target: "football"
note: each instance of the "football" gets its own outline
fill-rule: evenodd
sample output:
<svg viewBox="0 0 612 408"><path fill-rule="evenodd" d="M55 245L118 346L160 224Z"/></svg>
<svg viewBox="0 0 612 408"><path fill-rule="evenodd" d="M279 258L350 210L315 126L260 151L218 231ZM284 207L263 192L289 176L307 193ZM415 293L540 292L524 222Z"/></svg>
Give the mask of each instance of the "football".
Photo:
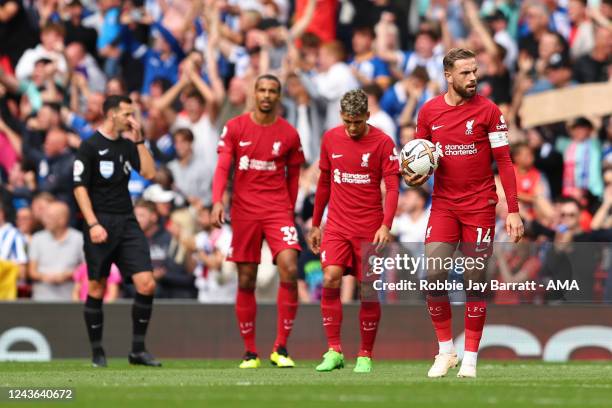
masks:
<svg viewBox="0 0 612 408"><path fill-rule="evenodd" d="M401 150L400 155L401 169L403 173L410 175L414 174L425 175L431 175L438 166L439 162L440 152L432 142L424 139L414 139L406 144Z"/></svg>

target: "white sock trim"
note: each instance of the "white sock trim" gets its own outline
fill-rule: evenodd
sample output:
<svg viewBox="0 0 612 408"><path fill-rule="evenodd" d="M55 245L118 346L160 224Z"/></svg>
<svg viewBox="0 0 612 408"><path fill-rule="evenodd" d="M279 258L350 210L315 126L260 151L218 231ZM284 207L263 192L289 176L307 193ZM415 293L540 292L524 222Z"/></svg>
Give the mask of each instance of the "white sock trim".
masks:
<svg viewBox="0 0 612 408"><path fill-rule="evenodd" d="M462 365L476 366L477 365L477 361L478 353L476 352L465 351L463 356Z"/></svg>
<svg viewBox="0 0 612 408"><path fill-rule="evenodd" d="M449 354L455 353L455 349L454 344L452 339L447 341L442 342L438 342L439 346L439 353L442 354L442 353Z"/></svg>

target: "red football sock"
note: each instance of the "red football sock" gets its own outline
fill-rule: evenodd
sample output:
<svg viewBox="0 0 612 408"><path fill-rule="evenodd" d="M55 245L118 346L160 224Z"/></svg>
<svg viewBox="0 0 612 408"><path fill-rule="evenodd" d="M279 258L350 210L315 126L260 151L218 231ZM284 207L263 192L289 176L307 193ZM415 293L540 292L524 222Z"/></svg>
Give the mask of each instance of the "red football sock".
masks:
<svg viewBox="0 0 612 408"><path fill-rule="evenodd" d="M342 319L342 306L340 298L340 288L323 288L322 292L321 309L324 328L328 342L328 348L329 348L341 353L341 347L340 334Z"/></svg>
<svg viewBox="0 0 612 408"><path fill-rule="evenodd" d="M235 309L239 325L239 330L247 351L257 353L255 341L255 328L256 308L255 289L249 289L239 288L237 294Z"/></svg>
<svg viewBox="0 0 612 408"><path fill-rule="evenodd" d="M285 347L293 326L294 321L297 311L297 301L298 297L297 292L297 286L295 283L281 282L278 290L277 303L277 334L274 346L274 351L280 346Z"/></svg>
<svg viewBox="0 0 612 408"><path fill-rule="evenodd" d="M483 299L478 301L467 301L465 311L465 351L478 352L479 344L481 339L486 317L486 303Z"/></svg>
<svg viewBox="0 0 612 408"><path fill-rule="evenodd" d="M451 329L452 317L448 296L435 296L435 297L428 295L427 300L428 311L430 315L435 331L438 342L444 342L452 339L452 327Z"/></svg>
<svg viewBox="0 0 612 408"><path fill-rule="evenodd" d="M381 310L379 302L362 301L360 307L359 318L360 322L361 342L360 350L358 354L359 357L371 357L381 315Z"/></svg>

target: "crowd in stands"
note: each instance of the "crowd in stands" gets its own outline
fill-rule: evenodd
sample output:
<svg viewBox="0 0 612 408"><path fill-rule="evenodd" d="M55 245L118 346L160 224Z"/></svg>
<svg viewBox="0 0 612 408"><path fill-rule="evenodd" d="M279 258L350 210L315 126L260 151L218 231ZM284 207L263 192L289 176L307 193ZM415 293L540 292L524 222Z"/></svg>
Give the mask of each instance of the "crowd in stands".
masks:
<svg viewBox="0 0 612 408"><path fill-rule="evenodd" d="M612 80L612 2L608 0L103 0L0 0L0 299L31 298L35 300L83 301L88 279L82 251L81 219L72 194L72 165L78 145L92 135L103 120L102 103L107 95L128 94L136 104L147 142L157 164L157 176L152 183L133 173L129 186L135 205L136 216L149 241L159 297L230 303L235 299L236 267L224 260L231 242L231 223L219 230L210 226L211 184L216 164L217 142L227 120L253 108L252 90L255 78L264 73L276 74L283 83L282 115L298 130L307 162L302 169L296 214L303 249L299 262L299 299L305 303L319 301L322 281L321 264L303 241L310 228L322 133L340 124L339 99L347 91L362 86L369 98L371 124L385 131L400 148L414 137L418 112L424 103L446 90L442 60L447 50L461 45L477 54L479 84L478 92L499 105L510 128L511 151L517 179L520 213L526 224L526 246L500 250L493 274L506 282L552 279L563 259L576 255L575 242L612 242L612 110L606 114L525 127L521 107L530 95ZM399 242L420 242L424 239L433 179L423 188L402 190L392 232ZM590 249L597 262L588 267L589 298L612 302L612 251L605 245L599 250ZM258 278L257 298L273 300L278 279L269 251L265 247ZM115 265L108 282L106 300L133 296L132 282L123 280ZM503 225L507 209L500 184L496 241L506 241ZM500 299L502 303L555 301L543 294L522 297L516 294ZM341 297L346 303L355 298L355 283L347 276ZM231 193L225 196L225 205L231 206Z"/></svg>

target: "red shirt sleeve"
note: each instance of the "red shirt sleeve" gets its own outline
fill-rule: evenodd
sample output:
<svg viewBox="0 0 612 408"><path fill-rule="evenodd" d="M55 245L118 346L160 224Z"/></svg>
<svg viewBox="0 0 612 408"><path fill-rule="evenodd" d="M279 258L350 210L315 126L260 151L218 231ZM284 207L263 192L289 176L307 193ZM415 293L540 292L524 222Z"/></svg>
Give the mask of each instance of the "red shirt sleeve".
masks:
<svg viewBox="0 0 612 408"><path fill-rule="evenodd" d="M519 211L518 204L516 179L514 169L510 155L510 151L508 141L508 128L502 113L497 106L493 105L488 126L488 134L493 156L497 164L500 178L507 200L508 213L515 213Z"/></svg>
<svg viewBox="0 0 612 408"><path fill-rule="evenodd" d="M298 166L302 165L305 161L303 150L299 136L298 132L294 132L292 139L291 148L288 155L288 166Z"/></svg>
<svg viewBox="0 0 612 408"><path fill-rule="evenodd" d="M329 201L331 190L331 178L330 171L322 169L319 178L315 195L314 209L313 211L312 226L319 227L321 223L324 211L326 206Z"/></svg>
<svg viewBox="0 0 612 408"><path fill-rule="evenodd" d="M321 145L321 149L319 161L319 168L323 171L327 171L329 172L331 168L331 164L329 158L327 150L326 142L328 138L328 133L326 133L323 137Z"/></svg>
<svg viewBox="0 0 612 408"><path fill-rule="evenodd" d="M387 137L383 145L382 152L381 163L382 161L382 173L383 177L392 174L400 175L400 167L399 156L398 151L394 143L391 139Z"/></svg>
<svg viewBox="0 0 612 408"><path fill-rule="evenodd" d="M231 168L232 161L234 154L234 139L233 130L234 126L231 121L223 128L217 148L218 158L212 185L212 197L213 203L221 202L223 198L223 193L224 193Z"/></svg>
<svg viewBox="0 0 612 408"><path fill-rule="evenodd" d="M424 139L431 140L431 134L430 127L428 122L427 113L427 106L425 106L418 112L417 122L415 132L415 139Z"/></svg>

